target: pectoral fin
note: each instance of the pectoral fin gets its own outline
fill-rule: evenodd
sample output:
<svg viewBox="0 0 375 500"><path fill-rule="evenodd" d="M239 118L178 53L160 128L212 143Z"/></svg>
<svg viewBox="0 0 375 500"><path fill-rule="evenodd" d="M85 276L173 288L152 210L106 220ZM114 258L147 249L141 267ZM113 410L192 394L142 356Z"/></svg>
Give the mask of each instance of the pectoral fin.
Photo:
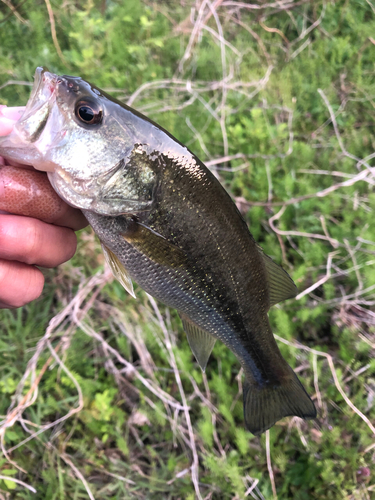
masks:
<svg viewBox="0 0 375 500"><path fill-rule="evenodd" d="M284 300L295 297L298 292L297 287L287 272L280 266L273 261L269 256L264 253L262 248L258 245L258 250L262 257L265 265L268 277L270 307Z"/></svg>
<svg viewBox="0 0 375 500"><path fill-rule="evenodd" d="M216 339L209 333L202 329L197 326L185 316L180 313L180 317L182 321L185 333L186 333L189 344L194 355L203 372L204 372L210 355L214 346Z"/></svg>
<svg viewBox="0 0 375 500"><path fill-rule="evenodd" d="M129 226L129 229L124 233L122 235L124 239L140 252L151 260L158 264L165 265L171 267L177 267L183 265L187 260L186 254L178 247L169 241L157 232L141 223L133 221Z"/></svg>
<svg viewBox="0 0 375 500"><path fill-rule="evenodd" d="M133 286L131 279L129 276L127 271L123 265L114 253L107 247L101 242L103 252L105 259L111 270L114 276L122 285L126 289L124 290L128 291L135 299L136 297L134 293Z"/></svg>

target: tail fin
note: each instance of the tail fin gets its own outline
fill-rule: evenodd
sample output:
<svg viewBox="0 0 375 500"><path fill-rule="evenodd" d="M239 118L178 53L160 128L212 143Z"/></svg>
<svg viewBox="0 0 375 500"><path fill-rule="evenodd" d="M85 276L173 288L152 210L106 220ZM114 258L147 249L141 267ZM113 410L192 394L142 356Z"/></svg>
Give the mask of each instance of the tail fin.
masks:
<svg viewBox="0 0 375 500"><path fill-rule="evenodd" d="M247 380L245 380L243 391L244 405L244 415L246 428L255 435L260 435L275 424L280 419L287 416L296 416L306 419L311 419L316 417L316 408L296 375L290 367L291 376L278 385L274 384L266 384L259 388L255 385Z"/></svg>

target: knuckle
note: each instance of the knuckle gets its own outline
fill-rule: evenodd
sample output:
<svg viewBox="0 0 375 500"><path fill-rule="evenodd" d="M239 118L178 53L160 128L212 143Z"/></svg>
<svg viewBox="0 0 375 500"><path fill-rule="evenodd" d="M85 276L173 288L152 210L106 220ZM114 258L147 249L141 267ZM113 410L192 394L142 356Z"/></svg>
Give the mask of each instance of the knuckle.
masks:
<svg viewBox="0 0 375 500"><path fill-rule="evenodd" d="M71 230L67 230L69 231L69 235L67 239L66 256L66 257L65 261L70 260L74 255L76 251L77 247L77 239L76 234Z"/></svg>
<svg viewBox="0 0 375 500"><path fill-rule="evenodd" d="M6 261L0 261L0 290L4 290L4 289L6 286L6 279L8 272L8 262Z"/></svg>
<svg viewBox="0 0 375 500"><path fill-rule="evenodd" d="M28 264L32 264L34 263L42 248L42 230L41 232L39 221L34 219L30 219L30 223L26 226L25 231L23 236L24 256L23 261Z"/></svg>
<svg viewBox="0 0 375 500"><path fill-rule="evenodd" d="M5 245L3 244L6 244L7 238L6 229L6 223L5 225L6 219L3 217L1 217L0 220L0 245L1 247Z"/></svg>
<svg viewBox="0 0 375 500"><path fill-rule="evenodd" d="M32 267L30 270L30 280L26 289L27 298L27 302L28 302L38 299L42 293L44 285L44 277L42 273L38 268Z"/></svg>
<svg viewBox="0 0 375 500"><path fill-rule="evenodd" d="M44 255L43 267L55 267L71 259L75 253L77 244L77 239L75 233L71 229L55 226L53 229L53 233L51 233L54 237L49 238L47 243L49 251L48 255ZM44 254L46 251L44 248Z"/></svg>

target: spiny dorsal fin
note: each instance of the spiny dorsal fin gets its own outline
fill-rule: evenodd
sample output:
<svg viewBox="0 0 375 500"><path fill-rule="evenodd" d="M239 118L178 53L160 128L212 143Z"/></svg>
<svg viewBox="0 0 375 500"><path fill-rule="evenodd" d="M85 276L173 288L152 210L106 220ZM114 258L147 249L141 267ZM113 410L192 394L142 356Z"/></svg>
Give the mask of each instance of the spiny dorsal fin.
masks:
<svg viewBox="0 0 375 500"><path fill-rule="evenodd" d="M122 285L126 289L124 290L128 291L135 299L136 297L134 293L133 286L131 279L129 276L127 271L123 265L114 253L107 247L101 242L103 252L105 259L111 270L114 276Z"/></svg>
<svg viewBox="0 0 375 500"><path fill-rule="evenodd" d="M216 339L209 333L197 326L183 314L179 313L189 344L194 355L203 372L204 372L210 355L214 346Z"/></svg>
<svg viewBox="0 0 375 500"><path fill-rule="evenodd" d="M268 277L269 289L270 307L284 300L295 297L298 292L297 287L287 272L282 267L277 264L267 255L266 255L261 247L257 245L258 250L262 257L265 265Z"/></svg>

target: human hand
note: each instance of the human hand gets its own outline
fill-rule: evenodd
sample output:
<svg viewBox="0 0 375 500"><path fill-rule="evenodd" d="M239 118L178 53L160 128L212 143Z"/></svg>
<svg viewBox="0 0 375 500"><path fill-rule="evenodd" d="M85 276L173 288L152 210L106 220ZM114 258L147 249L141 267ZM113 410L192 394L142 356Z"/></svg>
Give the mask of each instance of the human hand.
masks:
<svg viewBox="0 0 375 500"><path fill-rule="evenodd" d="M12 166L8 161L0 156L0 308L15 308L20 307L39 297L42 292L44 284L44 276L36 266L47 267L54 267L70 259L75 253L77 241L74 231L86 226L87 222L82 213L63 202L57 195L50 184L46 174L36 171L32 167L25 165ZM9 134L24 108L7 108L0 105L0 136Z"/></svg>

